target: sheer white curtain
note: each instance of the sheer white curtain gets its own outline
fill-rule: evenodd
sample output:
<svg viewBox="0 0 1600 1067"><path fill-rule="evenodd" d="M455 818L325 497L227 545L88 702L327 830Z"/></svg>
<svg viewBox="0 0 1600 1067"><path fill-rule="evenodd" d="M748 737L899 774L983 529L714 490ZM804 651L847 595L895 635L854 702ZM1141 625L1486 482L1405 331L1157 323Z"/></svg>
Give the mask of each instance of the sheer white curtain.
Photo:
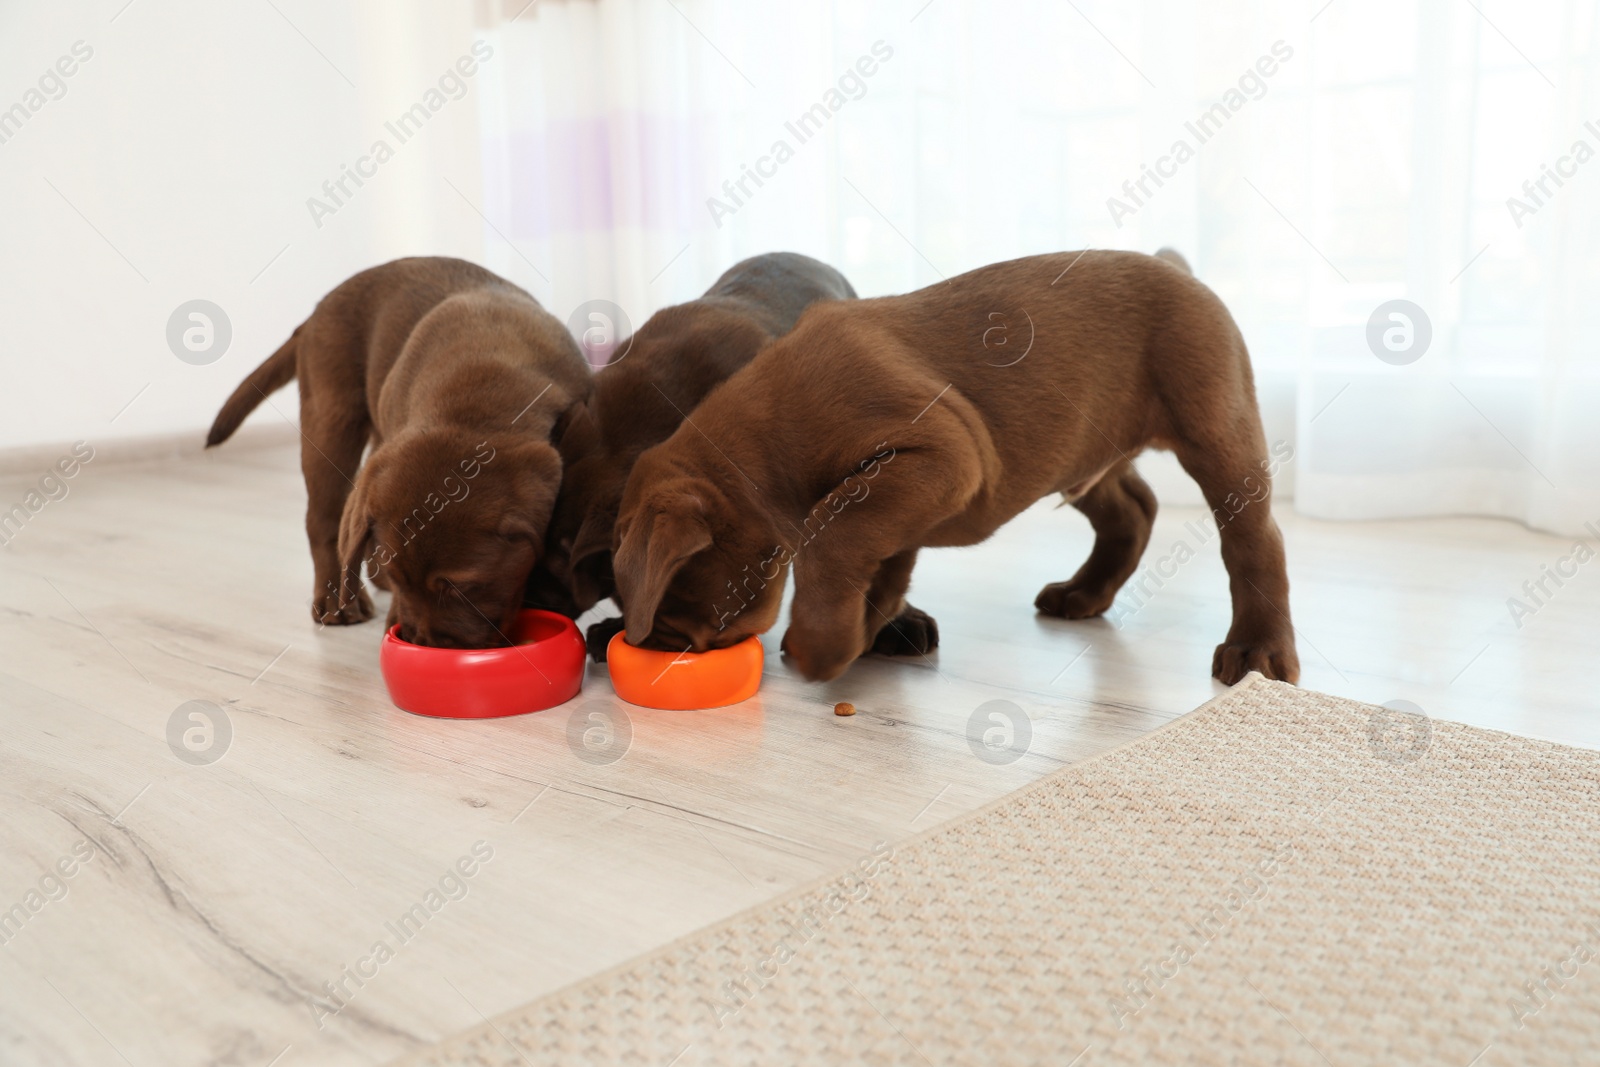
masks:
<svg viewBox="0 0 1600 1067"><path fill-rule="evenodd" d="M755 5L715 0L485 0L481 17L509 58L484 104L486 198L505 227L488 241L498 257L542 263L558 314L596 297L617 301L636 325L654 308L695 295L737 257L785 247L835 262L866 296L907 290L998 259L1075 247L1179 248L1229 304L1250 342L1269 436L1293 444L1297 460L1279 485L1303 512L1328 517L1495 514L1567 534L1600 517L1600 355L1595 246L1600 197L1600 86L1596 86L1595 2L1245 3L930 0Z"/></svg>
<svg viewBox="0 0 1600 1067"><path fill-rule="evenodd" d="M537 270L534 293L561 317L589 300L614 301L635 327L659 307L698 295L719 271L718 250L699 238L708 225L702 192L711 186L727 101L725 79L705 66L702 40L669 3L480 0L479 19L504 61L496 66L481 105L485 214L491 221L485 244L491 265L520 280Z"/></svg>

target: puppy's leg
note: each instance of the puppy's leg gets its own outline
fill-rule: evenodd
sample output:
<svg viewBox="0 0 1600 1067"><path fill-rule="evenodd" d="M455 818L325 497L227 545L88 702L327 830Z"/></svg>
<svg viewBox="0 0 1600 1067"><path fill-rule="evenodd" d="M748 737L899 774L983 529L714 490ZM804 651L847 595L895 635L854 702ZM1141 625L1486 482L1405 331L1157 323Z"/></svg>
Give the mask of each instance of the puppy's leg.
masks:
<svg viewBox="0 0 1600 1067"><path fill-rule="evenodd" d="M351 491L370 428L363 403L357 411L344 410L330 411L310 396L302 376L302 471L308 494L306 524L315 570L312 610L314 620L329 625L347 625L365 621L373 616L373 606L365 589L358 589L355 597L346 603L341 596L342 575L338 555L338 534L345 503Z"/></svg>
<svg viewBox="0 0 1600 1067"><path fill-rule="evenodd" d="M1148 542L1157 508L1154 494L1129 462L1124 462L1108 471L1086 494L1071 503L1091 521L1096 537L1090 556L1070 580L1048 584L1037 596L1034 607L1041 613L1071 619L1098 617L1110 607L1117 592L1134 572Z"/></svg>
<svg viewBox="0 0 1600 1067"><path fill-rule="evenodd" d="M938 647L938 631L935 619L905 602L905 595L918 550L911 549L889 558L882 563L866 596L867 612L865 627L868 633L875 633L869 650L882 655L924 655Z"/></svg>
<svg viewBox="0 0 1600 1067"><path fill-rule="evenodd" d="M1217 424L1199 440L1180 440L1175 450L1182 465L1199 484L1220 529L1222 558L1229 574L1234 617L1225 641L1214 652L1213 675L1226 684L1235 684L1251 671L1260 671L1266 678L1296 683L1300 670L1290 615L1285 554L1281 534L1270 511L1271 495L1265 439L1251 396L1247 407Z"/></svg>
<svg viewBox="0 0 1600 1067"><path fill-rule="evenodd" d="M846 507L796 552L791 622L781 646L809 680L828 680L836 677L871 646L877 630L867 627L868 612L881 619L867 604L867 595L887 562L904 556L902 580L908 580L913 553L939 525L962 513L982 485L983 460L964 423L948 413L935 410L925 420L917 441L897 442L898 454L875 481L868 496Z"/></svg>
<svg viewBox="0 0 1600 1067"><path fill-rule="evenodd" d="M586 646L592 661L596 663L605 663L608 645L616 634L625 632L624 620L620 616L600 620L592 624L588 629L585 636Z"/></svg>

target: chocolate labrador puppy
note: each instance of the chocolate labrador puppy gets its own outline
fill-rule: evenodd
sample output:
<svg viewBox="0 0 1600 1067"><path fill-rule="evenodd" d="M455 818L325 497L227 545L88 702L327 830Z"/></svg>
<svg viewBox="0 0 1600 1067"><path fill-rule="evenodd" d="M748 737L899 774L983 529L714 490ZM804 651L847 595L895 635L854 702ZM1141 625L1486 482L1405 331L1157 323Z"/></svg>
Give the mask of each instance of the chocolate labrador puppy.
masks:
<svg viewBox="0 0 1600 1067"><path fill-rule="evenodd" d="M989 266L903 296L819 305L702 403L690 425L640 457L630 477L615 530L614 567L629 642L647 647L695 651L730 645L775 623L787 569L794 568L795 591L783 649L807 679L834 679L885 630L902 630L912 646L926 623L903 599L917 553L922 547L975 545L1045 494L1059 493L1088 517L1097 536L1090 556L1071 579L1046 585L1035 602L1039 612L1073 619L1100 615L1134 571L1150 535L1156 500L1131 463L1146 446L1172 450L1200 486L1218 521L1234 606L1231 629L1214 655L1213 674L1230 685L1252 670L1286 682L1299 677L1283 545L1271 512L1268 458L1245 344L1225 306L1172 252L1160 258L1118 250L1034 256Z"/></svg>
<svg viewBox="0 0 1600 1067"><path fill-rule="evenodd" d="M330 292L284 345L248 376L223 406L207 438L208 448L223 442L267 395L298 376L308 535L315 567L312 614L318 622L341 625L366 621L374 610L362 583L363 563L393 596L389 619L409 642L443 647L474 648L508 644L527 578L539 555L562 473L553 438L574 406L587 399L592 385L588 365L566 328L523 290L474 264L449 258L406 258L359 273ZM369 438L374 446L364 465L360 458Z"/></svg>
<svg viewBox="0 0 1600 1067"><path fill-rule="evenodd" d="M598 373L592 402L570 420L559 444L565 471L547 539L549 550L529 581L528 603L578 616L614 592L610 555L613 527L629 473L639 455L675 432L706 395L752 359L763 345L789 331L802 312L816 301L854 299L856 293L841 272L808 256L791 253L771 253L744 260L727 270L701 298L656 312L617 352L612 361ZM606 619L589 627L589 648L596 662L603 661L606 642L622 628L620 620Z"/></svg>

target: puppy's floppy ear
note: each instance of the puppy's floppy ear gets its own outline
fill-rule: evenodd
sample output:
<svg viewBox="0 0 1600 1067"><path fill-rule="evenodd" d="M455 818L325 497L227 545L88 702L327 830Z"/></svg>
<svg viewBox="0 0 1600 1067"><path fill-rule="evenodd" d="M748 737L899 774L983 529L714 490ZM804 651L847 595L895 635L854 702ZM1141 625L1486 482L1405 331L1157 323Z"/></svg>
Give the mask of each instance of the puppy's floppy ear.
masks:
<svg viewBox="0 0 1600 1067"><path fill-rule="evenodd" d="M499 529L501 535L510 538L524 538L530 540L538 552L543 553L546 535L561 481L562 463L559 453L552 445L541 442L506 450L504 461L513 469L515 481L515 497L504 514Z"/></svg>
<svg viewBox="0 0 1600 1067"><path fill-rule="evenodd" d="M636 645L648 637L660 602L675 575L693 555L711 545L713 540L700 500L688 494L674 496L665 508L653 509L654 514L641 514L622 531L613 560L619 594L623 600L626 640Z"/></svg>
<svg viewBox="0 0 1600 1067"><path fill-rule="evenodd" d="M348 604L357 598L362 587L362 564L372 541L374 520L370 510L368 489L370 463L357 476L354 489L347 499L342 513L338 539L338 557L340 561L340 605Z"/></svg>
<svg viewBox="0 0 1600 1067"><path fill-rule="evenodd" d="M599 444L598 427L588 401L579 401L561 413L551 428L550 440L558 449L563 457L570 460L576 455L582 455L594 450Z"/></svg>
<svg viewBox="0 0 1600 1067"><path fill-rule="evenodd" d="M609 571L609 558L616 515L615 506L594 505L588 512L574 537L569 559L570 587L576 602L585 612L606 595L605 586Z"/></svg>

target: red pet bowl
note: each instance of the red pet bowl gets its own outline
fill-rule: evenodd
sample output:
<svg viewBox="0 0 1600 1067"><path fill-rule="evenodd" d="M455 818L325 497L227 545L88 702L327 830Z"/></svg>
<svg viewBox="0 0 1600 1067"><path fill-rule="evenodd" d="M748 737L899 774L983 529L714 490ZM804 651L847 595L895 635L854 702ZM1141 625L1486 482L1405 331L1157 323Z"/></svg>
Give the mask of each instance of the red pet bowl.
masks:
<svg viewBox="0 0 1600 1067"><path fill-rule="evenodd" d="M425 716L456 718L490 718L529 713L557 706L579 694L584 678L586 650L583 638L573 620L553 612L529 609L520 612L514 646L484 649L451 649L416 645L400 639L397 624L384 636L380 650L380 668L393 703L402 710Z"/></svg>

